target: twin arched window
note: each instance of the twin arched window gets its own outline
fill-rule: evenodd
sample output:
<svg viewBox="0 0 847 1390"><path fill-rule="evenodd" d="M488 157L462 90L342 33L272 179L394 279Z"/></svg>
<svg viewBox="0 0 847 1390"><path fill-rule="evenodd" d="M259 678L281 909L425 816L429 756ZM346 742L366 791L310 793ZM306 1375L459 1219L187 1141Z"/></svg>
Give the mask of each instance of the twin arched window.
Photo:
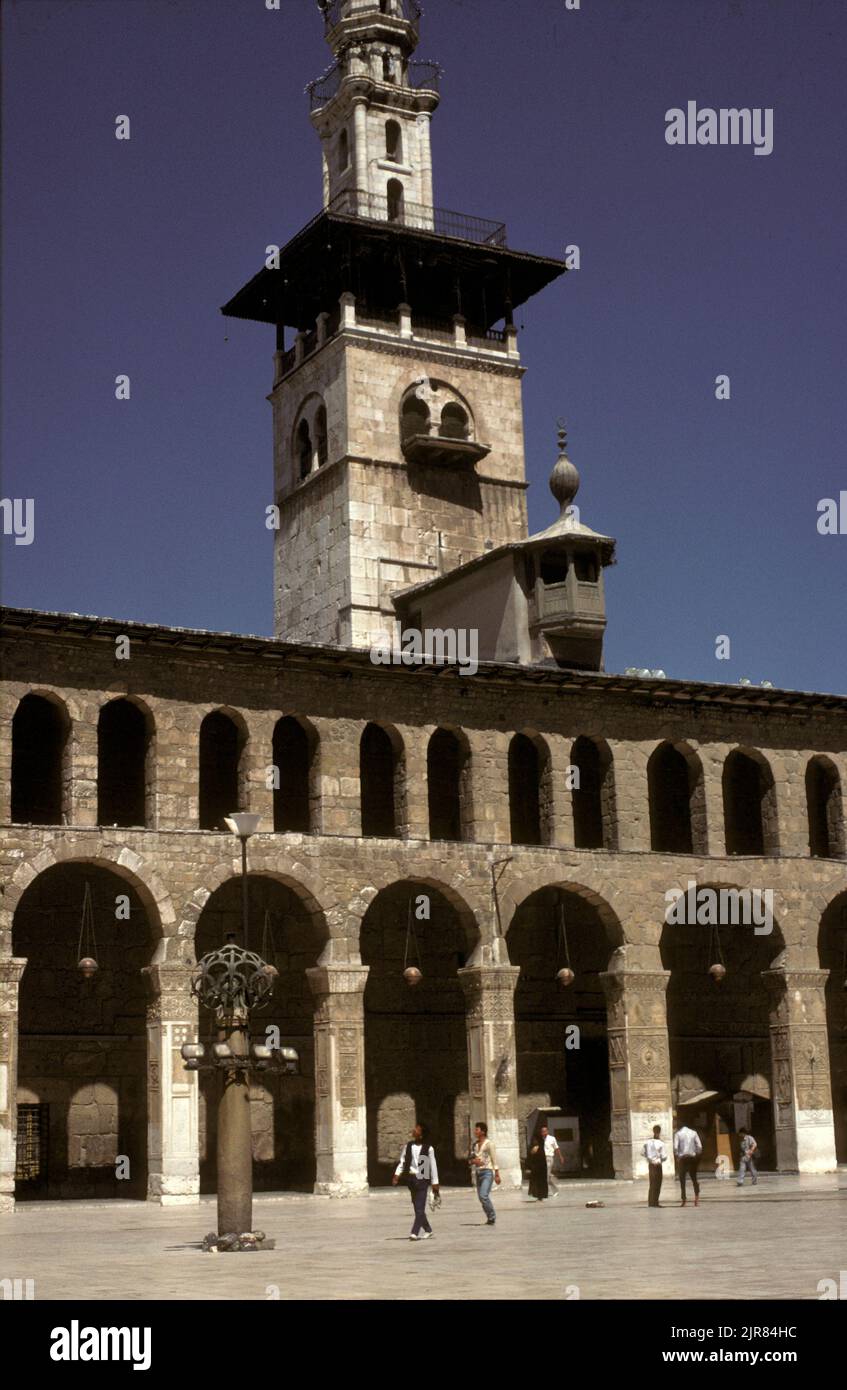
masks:
<svg viewBox="0 0 847 1390"><path fill-rule="evenodd" d="M408 389L401 404L401 441L420 435L468 441L474 438L474 432L472 418L468 406L450 386L440 381L430 381L424 384L425 400L420 393L421 383Z"/></svg>
<svg viewBox="0 0 847 1390"><path fill-rule="evenodd" d="M299 420L295 429L293 448L295 464L295 480L302 481L328 461L328 432L326 407L320 397L312 396L306 400L301 407Z"/></svg>

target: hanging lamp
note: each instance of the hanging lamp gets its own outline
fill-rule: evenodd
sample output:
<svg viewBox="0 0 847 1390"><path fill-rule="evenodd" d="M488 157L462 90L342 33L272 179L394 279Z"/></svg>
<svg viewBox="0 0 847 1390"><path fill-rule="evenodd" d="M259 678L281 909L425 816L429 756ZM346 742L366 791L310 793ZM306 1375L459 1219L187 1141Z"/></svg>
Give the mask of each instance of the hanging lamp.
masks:
<svg viewBox="0 0 847 1390"><path fill-rule="evenodd" d="M559 966L556 976L557 982L565 989L574 983L575 975L570 965L565 919L564 903L560 898L559 907L559 923L557 953L557 962Z"/></svg>
<svg viewBox="0 0 847 1390"><path fill-rule="evenodd" d="M419 946L414 925L412 906L412 896L409 901L404 958L403 978L410 987L419 985L423 977L422 971L420 967L421 961ZM413 946L413 953L417 960L417 965L409 963L410 945Z"/></svg>
<svg viewBox="0 0 847 1390"><path fill-rule="evenodd" d="M261 972L271 980L278 978L280 972L275 964L275 947L270 910L266 908L264 916L262 937L261 956L265 963Z"/></svg>
<svg viewBox="0 0 847 1390"><path fill-rule="evenodd" d="M721 946L718 926L714 925L712 929L712 938L710 954L713 962L708 968L708 973L717 984L721 983L725 977L727 972Z"/></svg>
<svg viewBox="0 0 847 1390"><path fill-rule="evenodd" d="M99 966L96 957L96 942L94 932L94 919L92 897L90 883L86 880L85 887L82 914L77 967L82 976L87 979L91 978L97 973Z"/></svg>

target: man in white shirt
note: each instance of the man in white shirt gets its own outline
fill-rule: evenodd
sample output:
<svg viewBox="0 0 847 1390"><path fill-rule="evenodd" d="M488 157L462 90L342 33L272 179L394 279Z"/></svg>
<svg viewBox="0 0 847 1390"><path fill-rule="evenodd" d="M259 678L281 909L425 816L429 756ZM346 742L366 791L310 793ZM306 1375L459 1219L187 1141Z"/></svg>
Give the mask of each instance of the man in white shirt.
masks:
<svg viewBox="0 0 847 1390"><path fill-rule="evenodd" d="M541 1126L541 1135L546 1163L548 1190L550 1196L554 1197L558 1196L558 1185L553 1176L553 1165L556 1155L563 1163L563 1157L556 1138L550 1134L547 1126Z"/></svg>
<svg viewBox="0 0 847 1390"><path fill-rule="evenodd" d="M686 1177L691 1176L694 1193L694 1205L699 1207L699 1184L697 1174L697 1166L699 1157L702 1152L702 1143L696 1131L683 1124L679 1127L674 1136L673 1145L676 1158L681 1191L681 1205L686 1206Z"/></svg>
<svg viewBox="0 0 847 1390"><path fill-rule="evenodd" d="M661 1139L661 1126L657 1124L653 1126L653 1138L647 1140L643 1146L642 1151L648 1162L649 1183L648 1194L648 1207L660 1207L659 1197L663 1178L663 1164L667 1156L665 1144Z"/></svg>
<svg viewBox="0 0 847 1390"><path fill-rule="evenodd" d="M425 1126L416 1122L411 1139L403 1148L392 1181L395 1186L403 1178L408 1185L415 1213L413 1226L409 1239L414 1241L430 1239L433 1234L426 1212L427 1193L431 1183L435 1193L439 1193L439 1183L435 1152L427 1137Z"/></svg>

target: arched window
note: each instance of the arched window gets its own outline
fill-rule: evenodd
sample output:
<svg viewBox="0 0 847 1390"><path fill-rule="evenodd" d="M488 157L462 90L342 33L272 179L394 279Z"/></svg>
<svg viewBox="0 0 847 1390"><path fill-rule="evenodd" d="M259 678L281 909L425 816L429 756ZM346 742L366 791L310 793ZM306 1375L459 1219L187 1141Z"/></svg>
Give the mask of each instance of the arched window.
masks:
<svg viewBox="0 0 847 1390"><path fill-rule="evenodd" d="M360 775L362 836L389 838L398 835L401 765L401 759L391 735L377 724L368 724L363 733L360 745Z"/></svg>
<svg viewBox="0 0 847 1390"><path fill-rule="evenodd" d="M545 785L549 776L549 765L542 747L526 735L517 733L510 742L508 753L508 773L511 837L512 844L539 845L547 842L548 821L547 790Z"/></svg>
<svg viewBox="0 0 847 1390"><path fill-rule="evenodd" d="M610 750L606 744L581 735L573 745L570 757L571 766L574 770L572 777L572 801L574 828L574 844L576 848L593 849L599 848L612 849L617 848L617 831L615 805L613 764Z"/></svg>
<svg viewBox="0 0 847 1390"><path fill-rule="evenodd" d="M315 443L315 453L318 467L322 467L327 462L328 454L327 421L326 407L322 404L317 409L314 419Z"/></svg>
<svg viewBox="0 0 847 1390"><path fill-rule="evenodd" d="M284 717L277 722L273 736L273 763L278 772L279 786L274 789L274 831L307 833L314 829L312 812L314 788L313 771L318 740L294 717Z"/></svg>
<svg viewBox="0 0 847 1390"><path fill-rule="evenodd" d="M129 699L115 699L103 706L98 719L98 824L105 826L145 826L148 822L148 759L150 740L150 728L144 712Z"/></svg>
<svg viewBox="0 0 847 1390"><path fill-rule="evenodd" d="M303 419L298 426L297 435L297 454L300 479L305 479L312 470L312 444L308 421Z"/></svg>
<svg viewBox="0 0 847 1390"><path fill-rule="evenodd" d="M224 818L236 810L242 809L242 793L240 773L241 756L244 746L243 732L232 718L221 711L212 711L201 723L199 745L199 829L216 830L225 829Z"/></svg>
<svg viewBox="0 0 847 1390"><path fill-rule="evenodd" d="M403 440L418 435L430 435L430 413L426 403L412 393L403 400L401 419L401 436Z"/></svg>
<svg viewBox="0 0 847 1390"><path fill-rule="evenodd" d="M470 437L469 419L466 411L457 402L449 402L442 409L440 431L442 437L466 440Z"/></svg>
<svg viewBox="0 0 847 1390"><path fill-rule="evenodd" d="M12 775L11 816L13 823L57 825L62 823L65 795L65 757L70 723L63 708L49 699L35 694L28 694L21 699L12 721Z"/></svg>
<svg viewBox="0 0 847 1390"><path fill-rule="evenodd" d="M753 855L778 854L778 842L775 791L772 773L765 759L757 753L734 750L726 759L723 772L723 795L727 854Z"/></svg>
<svg viewBox="0 0 847 1390"><path fill-rule="evenodd" d="M402 129L398 121L392 119L387 122L385 130L386 136L386 158L390 161L402 164L403 154Z"/></svg>
<svg viewBox="0 0 847 1390"><path fill-rule="evenodd" d="M702 790L702 774L699 762L693 755L689 758L670 743L663 743L653 751L647 766L651 843L652 850L673 853L692 853L695 849L702 850L704 846L695 844L693 804Z"/></svg>
<svg viewBox="0 0 847 1390"><path fill-rule="evenodd" d="M430 839L458 841L464 839L464 828L468 821L467 792L468 755L466 747L452 731L440 728L435 731L430 739L427 751L427 777Z"/></svg>
<svg viewBox="0 0 847 1390"><path fill-rule="evenodd" d="M337 154L337 165L339 173L343 173L348 169L350 162L350 151L349 136L347 128L343 127L338 137Z"/></svg>
<svg viewBox="0 0 847 1390"><path fill-rule="evenodd" d="M836 858L845 856L845 829L840 778L836 767L830 760L822 757L815 757L808 764L805 777L809 827L810 854L814 857Z"/></svg>
<svg viewBox="0 0 847 1390"><path fill-rule="evenodd" d="M393 56L387 52L382 55L382 74L384 82L395 83L395 64Z"/></svg>
<svg viewBox="0 0 847 1390"><path fill-rule="evenodd" d="M398 222L402 223L404 215L404 192L402 183L396 179L390 179L387 186L387 214L389 222Z"/></svg>

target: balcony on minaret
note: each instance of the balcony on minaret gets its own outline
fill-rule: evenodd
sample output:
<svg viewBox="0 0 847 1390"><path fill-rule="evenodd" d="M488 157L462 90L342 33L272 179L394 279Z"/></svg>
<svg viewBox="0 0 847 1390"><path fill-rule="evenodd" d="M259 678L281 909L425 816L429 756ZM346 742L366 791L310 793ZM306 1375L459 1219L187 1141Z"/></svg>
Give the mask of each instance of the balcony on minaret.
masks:
<svg viewBox="0 0 847 1390"><path fill-rule="evenodd" d="M434 384L425 376L404 398L401 409L401 448L406 461L418 464L457 465L472 466L491 452L491 447L476 439L472 418L468 407L451 388Z"/></svg>
<svg viewBox="0 0 847 1390"><path fill-rule="evenodd" d="M346 29L365 23L371 26L376 21L387 27L407 26L417 41L422 10L416 0L317 0L323 13L327 38L331 43L335 37L335 31L342 23Z"/></svg>

